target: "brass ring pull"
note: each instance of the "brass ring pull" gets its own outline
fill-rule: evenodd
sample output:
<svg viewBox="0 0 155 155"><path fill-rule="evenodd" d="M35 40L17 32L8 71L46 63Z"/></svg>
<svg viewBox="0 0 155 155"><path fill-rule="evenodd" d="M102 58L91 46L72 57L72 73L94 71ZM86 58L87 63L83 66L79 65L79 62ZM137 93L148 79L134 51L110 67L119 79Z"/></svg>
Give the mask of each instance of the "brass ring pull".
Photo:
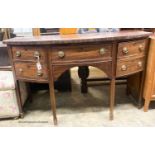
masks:
<svg viewBox="0 0 155 155"><path fill-rule="evenodd" d="M20 57L21 56L21 52L20 51L16 51L16 57Z"/></svg>
<svg viewBox="0 0 155 155"><path fill-rule="evenodd" d="M102 47L99 51L100 55L104 55L106 52L107 51L103 48Z"/></svg>
<svg viewBox="0 0 155 155"><path fill-rule="evenodd" d="M66 55L65 54L63 51L59 51L58 53L58 57L61 58L62 58Z"/></svg>
<svg viewBox="0 0 155 155"><path fill-rule="evenodd" d="M138 63L139 68L140 67L142 67L142 62L140 60Z"/></svg>
<svg viewBox="0 0 155 155"><path fill-rule="evenodd" d="M124 47L123 49L123 53L125 54L129 54L127 53L129 52L127 47Z"/></svg>
<svg viewBox="0 0 155 155"><path fill-rule="evenodd" d="M36 58L40 57L40 53L37 51L34 52L34 57Z"/></svg>
<svg viewBox="0 0 155 155"><path fill-rule="evenodd" d="M37 71L37 76L42 76L43 75L42 71Z"/></svg>
<svg viewBox="0 0 155 155"><path fill-rule="evenodd" d="M23 71L22 67L21 69L20 67L19 72L22 73Z"/></svg>
<svg viewBox="0 0 155 155"><path fill-rule="evenodd" d="M127 66L126 65L122 65L121 69L122 71L126 71L127 70Z"/></svg>
<svg viewBox="0 0 155 155"><path fill-rule="evenodd" d="M144 46L143 45L139 45L139 50L140 52L144 51Z"/></svg>

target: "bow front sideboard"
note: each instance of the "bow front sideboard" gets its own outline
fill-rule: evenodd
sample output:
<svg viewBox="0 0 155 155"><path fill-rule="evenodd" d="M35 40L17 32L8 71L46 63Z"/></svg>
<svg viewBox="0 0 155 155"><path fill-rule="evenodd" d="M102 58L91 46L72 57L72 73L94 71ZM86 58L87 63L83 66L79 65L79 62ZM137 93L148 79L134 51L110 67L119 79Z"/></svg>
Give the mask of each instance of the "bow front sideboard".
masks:
<svg viewBox="0 0 155 155"><path fill-rule="evenodd" d="M65 71L73 67L78 66L91 66L96 67L105 72L110 80L109 104L110 108L110 119L113 120L113 112L115 101L115 78L120 77L126 76L137 73L142 73L141 80L141 86L139 92L139 102L142 98L142 93L144 77L145 66L145 62L147 55L148 42L148 38L151 33L142 31L119 31L121 32L99 33L84 34L62 35L45 36L27 37L18 37L3 41L7 44L7 45L13 68L15 78L17 83L18 95L19 96L18 100L20 107L20 112L22 116L23 115L20 91L18 87L18 81L22 81L42 83L49 83L50 93L51 108L52 108L54 124L57 125L56 106L54 87L54 81L58 79Z"/></svg>

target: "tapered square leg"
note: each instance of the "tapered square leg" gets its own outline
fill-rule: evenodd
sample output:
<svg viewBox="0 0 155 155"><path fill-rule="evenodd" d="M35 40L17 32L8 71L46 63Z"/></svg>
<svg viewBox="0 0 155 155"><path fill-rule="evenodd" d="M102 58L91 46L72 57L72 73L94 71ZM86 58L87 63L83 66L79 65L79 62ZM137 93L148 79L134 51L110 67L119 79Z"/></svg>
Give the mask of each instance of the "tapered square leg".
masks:
<svg viewBox="0 0 155 155"><path fill-rule="evenodd" d="M53 115L53 119L54 125L57 125L58 124L57 120L56 111L56 101L55 97L54 84L54 80L53 67L52 66L50 67L51 73L50 75L49 73L50 81L49 79L49 84L50 98L51 106Z"/></svg>
<svg viewBox="0 0 155 155"><path fill-rule="evenodd" d="M19 80L15 81L16 87L15 91L16 90L17 101L19 109L19 116L20 118L24 118L24 114L22 104L23 106L22 102L20 88L19 81L17 81Z"/></svg>
<svg viewBox="0 0 155 155"><path fill-rule="evenodd" d="M57 121L56 110L56 102L55 97L54 86L54 82L50 82L50 97L51 105L53 116L54 125L57 125Z"/></svg>
<svg viewBox="0 0 155 155"><path fill-rule="evenodd" d="M143 106L143 92L144 82L145 74L144 76L144 71L140 73L140 79L141 77L140 81L141 85L140 83L139 94L139 96L137 105L138 109L141 109Z"/></svg>
<svg viewBox="0 0 155 155"><path fill-rule="evenodd" d="M149 108L150 100L146 99L145 98L144 108L144 112L147 112Z"/></svg>
<svg viewBox="0 0 155 155"><path fill-rule="evenodd" d="M114 107L115 103L115 79L111 79L110 84L110 114L109 119L112 120L114 119L113 112Z"/></svg>

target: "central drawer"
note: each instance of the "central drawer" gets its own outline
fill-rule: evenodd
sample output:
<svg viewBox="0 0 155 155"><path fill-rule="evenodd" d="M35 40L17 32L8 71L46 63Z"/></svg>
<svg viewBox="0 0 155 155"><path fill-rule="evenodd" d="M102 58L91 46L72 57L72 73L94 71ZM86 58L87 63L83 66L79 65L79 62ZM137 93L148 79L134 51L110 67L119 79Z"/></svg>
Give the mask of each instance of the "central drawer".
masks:
<svg viewBox="0 0 155 155"><path fill-rule="evenodd" d="M52 50L50 54L51 58L51 59L53 62L60 61L66 61L83 60L101 59L111 59L112 45L110 44L101 44L97 45L88 45L70 46L68 47L64 46L60 47L56 47L52 48Z"/></svg>
<svg viewBox="0 0 155 155"><path fill-rule="evenodd" d="M44 81L48 80L48 78L47 65L42 65L42 68L39 72L37 69L36 63L32 63L16 62L15 64L14 62L15 72L18 79L36 80Z"/></svg>

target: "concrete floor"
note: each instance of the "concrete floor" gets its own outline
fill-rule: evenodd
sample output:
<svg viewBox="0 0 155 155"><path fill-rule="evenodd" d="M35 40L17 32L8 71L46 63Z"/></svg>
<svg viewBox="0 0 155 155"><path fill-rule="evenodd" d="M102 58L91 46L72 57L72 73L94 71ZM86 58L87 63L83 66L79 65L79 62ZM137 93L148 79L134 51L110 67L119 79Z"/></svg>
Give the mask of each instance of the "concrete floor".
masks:
<svg viewBox="0 0 155 155"><path fill-rule="evenodd" d="M125 127L132 126L130 127L149 126L155 126L155 109L150 109L147 113L143 112L143 109L137 109L134 105L134 101L132 97L126 96L125 90L127 86L123 85L118 85L116 88L116 101L117 105L114 111L114 120L112 121L109 120L109 107L108 102L109 90L109 86L105 85L95 86L89 87L89 93L84 95L80 93L80 89L79 80L75 69L72 73L72 79L73 91L64 93L56 92L57 108L58 126L63 127L110 127L108 126L117 127ZM26 126L31 127L37 126L42 127L54 126L53 125L52 117L50 108L51 108L49 100L49 94L47 90L38 92L33 95L33 103L27 102L24 107L25 115L24 119L12 120L6 120L0 121L0 126L11 127L9 126L24 127ZM93 71L90 76L94 76L97 71ZM102 75L103 74L97 74Z"/></svg>

